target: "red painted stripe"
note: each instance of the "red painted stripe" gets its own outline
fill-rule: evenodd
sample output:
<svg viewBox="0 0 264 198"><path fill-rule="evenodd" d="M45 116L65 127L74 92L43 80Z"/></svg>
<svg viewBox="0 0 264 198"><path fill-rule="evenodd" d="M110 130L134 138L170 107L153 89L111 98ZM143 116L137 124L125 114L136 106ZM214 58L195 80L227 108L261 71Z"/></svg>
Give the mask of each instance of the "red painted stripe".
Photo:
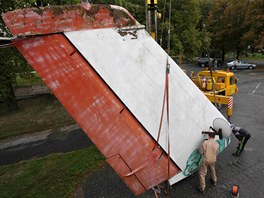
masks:
<svg viewBox="0 0 264 198"><path fill-rule="evenodd" d="M228 102L228 108L232 108L233 106L233 97L229 97Z"/></svg>
<svg viewBox="0 0 264 198"><path fill-rule="evenodd" d="M160 159L162 151L160 148L153 149L155 142L149 134L126 108L118 98L83 57L79 53L62 34L56 34L47 36L37 37L20 41L16 45L20 51L59 100L76 121L107 159L109 163L135 194L138 195L158 184L168 179L168 156L164 153ZM180 171L170 159L170 177L178 173ZM145 168L139 169L143 164ZM131 176L125 177L130 174L131 172Z"/></svg>
<svg viewBox="0 0 264 198"><path fill-rule="evenodd" d="M2 15L3 19L10 30L14 36L20 36L39 35L56 33L89 29L132 26L137 24L137 21L127 12L123 10L119 9L114 9L107 5L88 4L89 6L74 5L46 7L34 8L30 8L12 11L6 13Z"/></svg>

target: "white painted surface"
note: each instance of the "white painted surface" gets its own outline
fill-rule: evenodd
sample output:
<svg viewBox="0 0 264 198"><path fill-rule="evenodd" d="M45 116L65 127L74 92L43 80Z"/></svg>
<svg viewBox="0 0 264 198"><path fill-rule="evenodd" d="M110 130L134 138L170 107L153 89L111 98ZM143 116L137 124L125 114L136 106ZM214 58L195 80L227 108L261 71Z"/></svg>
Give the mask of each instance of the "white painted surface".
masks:
<svg viewBox="0 0 264 198"><path fill-rule="evenodd" d="M101 29L64 33L68 38L76 47L127 107L141 123L152 136L157 139L162 107L165 85L165 77L167 54L149 35L144 29L137 30L136 35L131 33L121 36L116 29ZM169 132L171 157L178 166L183 170L190 155L200 144L203 139L202 131L208 131L215 118L221 118L225 119L221 114L192 82L170 57L169 59L170 68L169 81L169 109L170 121ZM159 143L165 151L168 151L167 144L168 129L166 122L166 109L164 113L163 126L161 132L161 137ZM171 181L176 182L185 177L177 175Z"/></svg>

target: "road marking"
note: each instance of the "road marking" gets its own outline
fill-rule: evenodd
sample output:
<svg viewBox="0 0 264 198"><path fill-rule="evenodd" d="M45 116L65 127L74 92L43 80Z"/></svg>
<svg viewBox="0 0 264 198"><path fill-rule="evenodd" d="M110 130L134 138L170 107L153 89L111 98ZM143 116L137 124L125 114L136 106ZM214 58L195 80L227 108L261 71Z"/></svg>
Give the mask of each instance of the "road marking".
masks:
<svg viewBox="0 0 264 198"><path fill-rule="evenodd" d="M262 83L260 82L253 91L253 92L249 94L252 95L256 92L256 91L260 85Z"/></svg>

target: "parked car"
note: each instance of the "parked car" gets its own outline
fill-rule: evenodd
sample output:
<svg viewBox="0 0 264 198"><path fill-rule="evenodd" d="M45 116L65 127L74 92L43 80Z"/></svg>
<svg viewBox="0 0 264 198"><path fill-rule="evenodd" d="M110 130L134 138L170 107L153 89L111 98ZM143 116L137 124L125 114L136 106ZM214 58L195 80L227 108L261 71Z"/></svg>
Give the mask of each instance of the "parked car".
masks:
<svg viewBox="0 0 264 198"><path fill-rule="evenodd" d="M254 64L248 63L244 61L237 61L237 69L252 69L256 68L256 65ZM236 69L235 66L235 61L236 60L232 61L228 63L227 62L227 67L233 70Z"/></svg>
<svg viewBox="0 0 264 198"><path fill-rule="evenodd" d="M209 58L207 57L200 57L199 59L198 57L197 64L198 66L203 67L208 67L209 65ZM210 59L211 63L213 63L213 59L211 57Z"/></svg>

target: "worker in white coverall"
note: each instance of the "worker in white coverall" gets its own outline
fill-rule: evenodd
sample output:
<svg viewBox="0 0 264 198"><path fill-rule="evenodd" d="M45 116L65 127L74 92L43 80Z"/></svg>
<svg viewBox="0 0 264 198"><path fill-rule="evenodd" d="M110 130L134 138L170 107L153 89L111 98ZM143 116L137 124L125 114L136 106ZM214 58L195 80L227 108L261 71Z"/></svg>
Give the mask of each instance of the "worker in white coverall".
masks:
<svg viewBox="0 0 264 198"><path fill-rule="evenodd" d="M207 140L203 141L203 142L199 150L199 151L204 157L201 163L201 165L199 169L199 178L200 184L199 191L203 193L205 190L206 185L205 180L205 178L207 174L208 167L209 167L211 174L211 181L213 185L216 185L217 179L215 168L215 165L219 148L219 144L214 140L215 136L215 134L213 133L209 133L209 140Z"/></svg>

